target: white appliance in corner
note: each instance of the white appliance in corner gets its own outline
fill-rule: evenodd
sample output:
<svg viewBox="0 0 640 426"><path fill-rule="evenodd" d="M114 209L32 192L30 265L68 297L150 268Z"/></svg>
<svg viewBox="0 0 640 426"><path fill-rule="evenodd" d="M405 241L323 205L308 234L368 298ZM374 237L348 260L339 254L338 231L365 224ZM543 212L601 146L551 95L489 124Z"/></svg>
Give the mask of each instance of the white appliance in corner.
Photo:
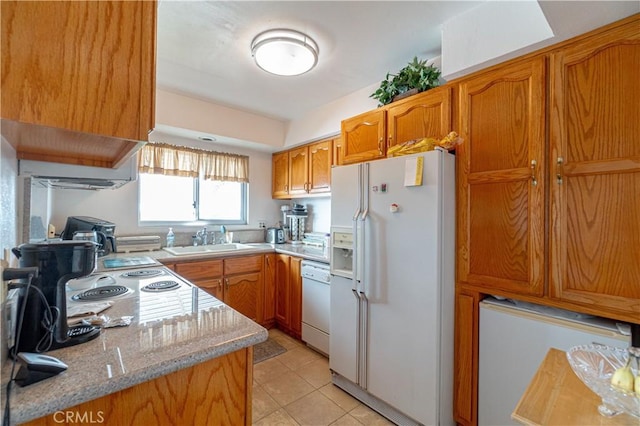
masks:
<svg viewBox="0 0 640 426"><path fill-rule="evenodd" d="M592 317L558 309L521 302L489 298L480 302L479 325L479 371L478 394L478 426L511 425L521 424L511 419L511 415L520 399L548 351L551 347L567 351L572 346L596 343L625 348L630 345L630 337L622 335L618 330L615 321Z"/></svg>
<svg viewBox="0 0 640 426"><path fill-rule="evenodd" d="M330 365L333 383L396 423L404 425L417 424L433 425L452 424L454 291L455 157L444 151L436 150L415 155L385 159L362 164L334 167L332 171L331 230L331 274Z"/></svg>

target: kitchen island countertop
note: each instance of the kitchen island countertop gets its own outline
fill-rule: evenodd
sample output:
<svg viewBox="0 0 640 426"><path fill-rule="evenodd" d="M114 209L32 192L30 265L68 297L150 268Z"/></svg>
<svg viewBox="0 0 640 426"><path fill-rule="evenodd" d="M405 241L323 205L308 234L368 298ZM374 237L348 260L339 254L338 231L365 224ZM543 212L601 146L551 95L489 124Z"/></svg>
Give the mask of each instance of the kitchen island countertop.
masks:
<svg viewBox="0 0 640 426"><path fill-rule="evenodd" d="M267 330L195 286L187 286L177 300L167 301L165 312L158 312L158 304L145 304L145 295L137 291L132 297L121 299L104 313L112 318L130 315L134 318L129 326L103 329L98 338L79 345L46 352L68 365L68 369L59 375L25 387L14 385L11 397L11 423L22 423L95 399L251 346L266 340L268 336ZM7 361L2 370L2 384L3 388L2 411L5 405L4 391L11 369L11 362Z"/></svg>

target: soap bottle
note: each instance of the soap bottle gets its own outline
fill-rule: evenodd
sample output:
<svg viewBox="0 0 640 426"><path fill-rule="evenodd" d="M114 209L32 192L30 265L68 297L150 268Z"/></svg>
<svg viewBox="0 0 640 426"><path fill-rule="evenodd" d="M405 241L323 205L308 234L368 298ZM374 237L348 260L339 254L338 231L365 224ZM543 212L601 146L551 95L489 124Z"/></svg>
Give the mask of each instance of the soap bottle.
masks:
<svg viewBox="0 0 640 426"><path fill-rule="evenodd" d="M166 246L169 247L173 247L174 245L175 239L175 235L172 228L170 227L166 237Z"/></svg>

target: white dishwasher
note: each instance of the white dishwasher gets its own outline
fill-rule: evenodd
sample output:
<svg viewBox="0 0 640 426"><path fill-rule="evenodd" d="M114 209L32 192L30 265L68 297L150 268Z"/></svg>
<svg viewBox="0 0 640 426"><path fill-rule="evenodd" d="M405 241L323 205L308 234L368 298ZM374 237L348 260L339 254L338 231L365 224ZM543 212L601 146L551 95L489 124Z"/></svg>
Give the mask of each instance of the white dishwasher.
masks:
<svg viewBox="0 0 640 426"><path fill-rule="evenodd" d="M330 308L330 286L331 278L329 265L317 262L307 260L303 260L301 265L302 287L302 339L309 346L328 356L329 352Z"/></svg>

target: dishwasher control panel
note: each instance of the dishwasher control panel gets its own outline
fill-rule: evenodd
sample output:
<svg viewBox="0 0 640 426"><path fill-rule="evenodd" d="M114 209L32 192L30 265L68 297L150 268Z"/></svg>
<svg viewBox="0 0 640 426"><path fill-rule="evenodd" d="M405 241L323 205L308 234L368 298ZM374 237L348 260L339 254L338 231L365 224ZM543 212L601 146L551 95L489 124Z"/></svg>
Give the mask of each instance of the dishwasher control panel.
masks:
<svg viewBox="0 0 640 426"><path fill-rule="evenodd" d="M301 269L301 277L329 284L331 280L329 265L317 262L307 261L306 260L302 262Z"/></svg>

